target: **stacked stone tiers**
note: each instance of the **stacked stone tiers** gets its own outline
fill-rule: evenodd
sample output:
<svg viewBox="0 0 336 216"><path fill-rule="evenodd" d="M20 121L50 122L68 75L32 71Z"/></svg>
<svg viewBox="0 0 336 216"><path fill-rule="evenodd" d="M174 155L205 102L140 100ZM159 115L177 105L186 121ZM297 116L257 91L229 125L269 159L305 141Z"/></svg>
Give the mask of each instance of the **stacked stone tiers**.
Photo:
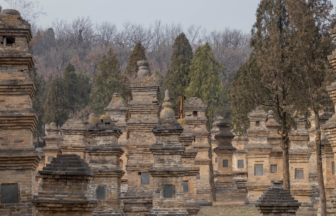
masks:
<svg viewBox="0 0 336 216"><path fill-rule="evenodd" d="M68 155L59 155L55 158L45 167L39 172L43 181L42 189L34 196L33 203L36 207L38 211L38 215L40 216L49 215L47 216L56 215L91 216L93 211L97 206L97 200L89 196L89 182L93 176L93 171L89 168L88 164L77 155L70 154Z"/></svg>
<svg viewBox="0 0 336 216"><path fill-rule="evenodd" d="M255 205L258 210L261 214L261 216L266 216L270 215L277 216L295 216L297 211L301 204L290 195L290 193L283 188L280 182L274 182L274 184L268 189L265 192L259 199L256 203Z"/></svg>

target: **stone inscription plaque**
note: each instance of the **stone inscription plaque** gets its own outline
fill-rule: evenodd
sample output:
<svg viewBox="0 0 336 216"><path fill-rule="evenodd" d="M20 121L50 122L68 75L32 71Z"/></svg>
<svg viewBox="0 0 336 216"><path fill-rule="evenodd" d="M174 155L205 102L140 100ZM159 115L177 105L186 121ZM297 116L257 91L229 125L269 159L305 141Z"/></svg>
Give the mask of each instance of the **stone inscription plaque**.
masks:
<svg viewBox="0 0 336 216"><path fill-rule="evenodd" d="M256 164L254 168L254 175L257 176L262 176L263 174L263 165L259 164Z"/></svg>
<svg viewBox="0 0 336 216"><path fill-rule="evenodd" d="M184 193L188 193L189 191L189 187L188 182L183 182L183 191Z"/></svg>
<svg viewBox="0 0 336 216"><path fill-rule="evenodd" d="M172 185L164 185L163 188L163 197L166 198L173 198L174 188L174 186Z"/></svg>
<svg viewBox="0 0 336 216"><path fill-rule="evenodd" d="M149 173L141 173L141 185L149 185Z"/></svg>
<svg viewBox="0 0 336 216"><path fill-rule="evenodd" d="M271 173L277 173L277 165L271 165Z"/></svg>
<svg viewBox="0 0 336 216"><path fill-rule="evenodd" d="M223 160L223 167L228 167L228 160Z"/></svg>
<svg viewBox="0 0 336 216"><path fill-rule="evenodd" d="M244 160L238 160L238 168L244 168Z"/></svg>
<svg viewBox="0 0 336 216"><path fill-rule="evenodd" d="M295 179L304 179L304 170L302 169L295 169Z"/></svg>
<svg viewBox="0 0 336 216"><path fill-rule="evenodd" d="M9 203L18 203L18 184L2 184L1 187L1 202L2 204Z"/></svg>
<svg viewBox="0 0 336 216"><path fill-rule="evenodd" d="M101 186L99 185L96 190L96 193L97 199L105 199L107 195L107 191L106 188L107 190L106 186Z"/></svg>

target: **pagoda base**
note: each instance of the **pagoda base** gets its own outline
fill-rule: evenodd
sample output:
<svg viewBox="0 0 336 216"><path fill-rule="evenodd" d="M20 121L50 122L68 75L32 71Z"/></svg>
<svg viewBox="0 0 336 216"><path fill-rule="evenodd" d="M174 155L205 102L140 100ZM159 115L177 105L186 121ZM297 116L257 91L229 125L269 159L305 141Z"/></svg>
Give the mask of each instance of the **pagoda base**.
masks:
<svg viewBox="0 0 336 216"><path fill-rule="evenodd" d="M148 216L187 216L189 215L187 211L188 210L182 209L178 209L169 208L165 209L152 209L149 214Z"/></svg>

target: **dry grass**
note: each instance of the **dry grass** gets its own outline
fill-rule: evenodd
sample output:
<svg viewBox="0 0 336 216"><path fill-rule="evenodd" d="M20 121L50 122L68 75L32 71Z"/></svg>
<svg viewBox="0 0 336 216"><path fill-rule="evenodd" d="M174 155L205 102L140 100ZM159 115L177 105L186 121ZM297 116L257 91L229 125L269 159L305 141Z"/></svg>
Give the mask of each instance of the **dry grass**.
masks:
<svg viewBox="0 0 336 216"><path fill-rule="evenodd" d="M202 208L200 212L199 211L198 216L260 216L260 212L259 214L255 207L251 207L239 205L238 206L228 205L217 205L215 202L214 206L210 207Z"/></svg>

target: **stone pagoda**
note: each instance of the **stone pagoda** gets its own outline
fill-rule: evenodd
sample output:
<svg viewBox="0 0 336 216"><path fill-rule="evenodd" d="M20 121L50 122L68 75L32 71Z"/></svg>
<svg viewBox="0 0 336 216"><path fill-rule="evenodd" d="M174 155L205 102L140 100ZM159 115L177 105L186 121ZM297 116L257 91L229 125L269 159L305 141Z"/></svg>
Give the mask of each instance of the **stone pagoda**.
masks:
<svg viewBox="0 0 336 216"><path fill-rule="evenodd" d="M139 70L137 74L137 78L131 86L132 100L128 103L128 107L131 117L127 122L127 134L128 140L127 144L128 158L126 169L128 178L128 189L123 200L124 202L124 209L125 215L139 215L148 214L152 206L152 188L153 180L148 171L152 168L154 161L153 155L149 148L155 141L155 137L152 131L153 127L158 123L158 118L160 107L158 99L159 85L157 80L154 75L150 76L148 69L148 61L138 61Z"/></svg>
<svg viewBox="0 0 336 216"><path fill-rule="evenodd" d="M32 198L35 188L35 181L36 169L41 158L33 145L33 134L37 121L37 116L32 107L32 101L35 91L35 87L28 73L34 66L31 50L28 43L32 40L31 27L29 23L23 19L18 11L10 9L1 10L0 17L0 121L0 203L0 215L26 215L32 216L36 214L35 209L31 203Z"/></svg>
<svg viewBox="0 0 336 216"><path fill-rule="evenodd" d="M174 215L183 216L187 216L188 212L185 207L184 199L185 187L183 177L187 174L188 170L187 168L183 167L182 160L182 156L186 148L180 143L179 138L183 131L183 127L176 121L174 111L172 110L168 90L166 90L164 102L162 105L162 110L160 113L160 118L158 124L154 126L153 131L157 141L150 147L150 149L154 157L154 164L153 168L149 170L149 172L153 178L153 207L149 214L151 216L164 216L162 215L170 216Z"/></svg>
<svg viewBox="0 0 336 216"><path fill-rule="evenodd" d="M257 209L261 214L261 216L295 216L297 211L301 204L291 196L291 194L283 188L280 182L274 182L272 186L268 189L265 192L256 203L255 205Z"/></svg>
<svg viewBox="0 0 336 216"><path fill-rule="evenodd" d="M87 144L85 160L93 171L93 178L90 182L90 189L93 197L95 197L98 201L98 205L93 212L93 216L119 215L123 215L120 205L120 192L121 178L125 172L120 167L120 157L123 153L122 149L118 144L118 139L122 133L115 125L109 115L102 115L99 119L98 124L91 124L87 126L88 128L85 134L85 139Z"/></svg>
<svg viewBox="0 0 336 216"><path fill-rule="evenodd" d="M311 155L311 152L308 146L308 142L309 136L308 132L305 128L305 121L304 117L299 116L296 120L297 124L297 129L293 130L289 133L289 137L291 144L289 150L289 155L290 179L291 195L299 201L301 205L299 212L303 213L303 212L307 215L316 215L316 210L314 210L310 198L311 191L312 189L309 180L309 159Z"/></svg>
<svg viewBox="0 0 336 216"><path fill-rule="evenodd" d="M335 163L336 143L336 113L334 113L330 119L323 125L321 126L330 144L334 154L334 161ZM336 186L327 199L327 211L328 215L330 215L335 214L336 210ZM331 85L327 86L327 90L334 104L334 105L336 109L336 82L333 82ZM332 55L328 56L329 63L331 64L334 70L336 70L336 51L333 51ZM334 40L335 42L336 40L336 29L334 29L330 31Z"/></svg>
<svg viewBox="0 0 336 216"><path fill-rule="evenodd" d="M214 174L217 180L215 183L217 192L223 193L229 198L234 194L238 192L235 182L234 178L235 174L233 168L232 162L233 154L237 149L232 146L232 142L234 135L230 131L230 124L224 122L217 124L217 125L221 132L214 137L218 142L218 147L214 149L215 153L217 154L218 160L218 165L217 170Z"/></svg>
<svg viewBox="0 0 336 216"><path fill-rule="evenodd" d="M185 119L180 118L178 121L183 128L183 132L180 136L179 140L181 144L185 146L185 150L182 156L182 165L189 170L183 178L184 193L185 207L190 215L197 215L200 209L200 207L197 201L196 178L199 173L199 168L195 164L195 159L197 154L197 150L193 148L192 143L195 138L193 134L193 131L190 126Z"/></svg>
<svg viewBox="0 0 336 216"><path fill-rule="evenodd" d="M91 216L93 211L97 205L97 200L92 198L90 195L89 186L89 181L92 179L93 173L86 162L77 155L70 154L68 155L59 155L55 158L45 167L39 173L43 181L42 187L39 191L37 195L34 196L33 203L36 207L38 211L38 216L58 216L62 215L85 216Z"/></svg>
<svg viewBox="0 0 336 216"><path fill-rule="evenodd" d="M61 128L62 133L63 137L63 142L60 146L60 147L62 154L76 154L80 156L83 160L85 157L86 146L85 139L86 127L83 121L79 119L79 120L72 118L73 119L68 119L63 125Z"/></svg>
<svg viewBox="0 0 336 216"><path fill-rule="evenodd" d="M119 138L118 141L119 146L123 149L124 152L120 158L120 166L124 171L126 170L127 160L127 147L126 149L127 143L127 132L126 117L128 110L128 109L125 105L123 98L120 97L118 93L114 93L111 101L108 106L104 109L106 115L110 116L115 125L122 131L122 133ZM125 171L125 173L121 180L122 180L121 192L122 194L126 193L127 189L127 174Z"/></svg>
<svg viewBox="0 0 336 216"><path fill-rule="evenodd" d="M275 120L273 111L269 109L268 114L268 118L266 123L266 127L268 128L270 132L267 139L268 143L272 146L272 150L270 156L270 170L269 177L271 181L276 181L283 182L283 161L281 143L281 135L279 134L280 124Z"/></svg>
<svg viewBox="0 0 336 216"><path fill-rule="evenodd" d="M212 150L208 140L210 135L206 127L207 121L208 121L205 115L206 111L206 106L200 98L192 97L186 102L185 108L185 117L187 124L191 126L195 137L195 140L192 145L198 151L197 155L195 159L195 163L200 169L200 175L196 176L197 199L200 206L212 206L212 191L210 183L210 166L211 160L209 157L209 151Z"/></svg>
<svg viewBox="0 0 336 216"><path fill-rule="evenodd" d="M272 146L268 142L269 129L267 129L266 125L267 113L259 107L257 109L249 113L250 126L247 130L248 135L249 139L248 143L246 147L247 149L248 179L246 185L248 192L245 202L248 204L254 204L259 198L266 190L272 184L269 177L270 169L270 155L272 150Z"/></svg>
<svg viewBox="0 0 336 216"><path fill-rule="evenodd" d="M47 145L43 148L45 156L45 164L51 163L50 162L51 160L59 154L61 153L60 150L60 145L62 144L63 138L60 134L60 131L55 122L51 122L50 124L46 129L47 136L43 138L46 144Z"/></svg>

